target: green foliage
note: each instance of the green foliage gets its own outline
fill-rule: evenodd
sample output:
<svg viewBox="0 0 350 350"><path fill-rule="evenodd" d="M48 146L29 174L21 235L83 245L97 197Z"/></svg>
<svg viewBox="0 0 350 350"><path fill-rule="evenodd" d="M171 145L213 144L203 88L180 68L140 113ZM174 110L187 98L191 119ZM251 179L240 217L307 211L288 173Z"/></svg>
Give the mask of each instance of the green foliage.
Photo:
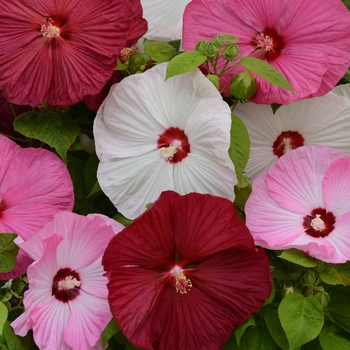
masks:
<svg viewBox="0 0 350 350"><path fill-rule="evenodd" d="M196 50L191 50L180 54L174 57L168 64L166 72L166 76L165 80L166 80L174 76L188 72L196 68L205 62L207 58L205 55Z"/></svg>
<svg viewBox="0 0 350 350"><path fill-rule="evenodd" d="M255 321L253 316L251 316L248 320L241 325L236 328L234 332L238 346L240 345L240 342L241 338L247 329L247 328L251 326L255 326Z"/></svg>
<svg viewBox="0 0 350 350"><path fill-rule="evenodd" d="M175 52L175 50L174 46L164 42L154 42L150 41L145 44L144 48L144 52L149 54L152 60L158 63L170 61L174 56Z"/></svg>
<svg viewBox="0 0 350 350"><path fill-rule="evenodd" d="M8 310L6 306L1 302L0 303L0 336L2 335L4 326L7 320L8 314Z"/></svg>
<svg viewBox="0 0 350 350"><path fill-rule="evenodd" d="M278 312L281 324L285 332L291 349L295 349L317 337L323 327L324 321L324 317L323 310L318 300L313 297L305 297L299 293L293 293L286 296L281 302L278 308Z"/></svg>
<svg viewBox="0 0 350 350"><path fill-rule="evenodd" d="M277 70L272 66L266 62L256 58L250 57L242 57L240 60L240 64L249 70L260 76L269 82L279 87L284 88L294 93L292 88L287 80L282 73Z"/></svg>
<svg viewBox="0 0 350 350"><path fill-rule="evenodd" d="M323 282L328 283L326 284L336 285L338 284L345 285L340 275L336 269L334 267L327 265L319 274L319 276Z"/></svg>
<svg viewBox="0 0 350 350"><path fill-rule="evenodd" d="M1 233L0 236L0 273L5 273L10 271L15 267L16 263L16 259L19 249L19 247L13 242L14 240L17 236L17 234L11 233Z"/></svg>
<svg viewBox="0 0 350 350"><path fill-rule="evenodd" d="M322 349L325 350L350 349L350 334L336 325L332 325L329 327L325 327L321 332L319 338Z"/></svg>
<svg viewBox="0 0 350 350"><path fill-rule="evenodd" d="M220 79L218 75L209 74L206 76L209 81L211 81L216 88L219 89L220 83Z"/></svg>
<svg viewBox="0 0 350 350"><path fill-rule="evenodd" d="M231 117L232 121L230 134L231 138L230 147L228 151L230 159L231 159L234 165L237 178L238 182L238 187L244 187L248 184L246 179L244 175L244 170L248 161L250 152L250 144L249 135L245 126L243 123L236 115L232 114Z"/></svg>
<svg viewBox="0 0 350 350"><path fill-rule="evenodd" d="M24 337L20 337L15 334L11 326L10 327L10 322L6 321L4 326L2 335L0 337L0 345L3 349L8 350L34 350L30 343L30 340L29 336Z"/></svg>
<svg viewBox="0 0 350 350"><path fill-rule="evenodd" d="M331 289L329 293L330 299L328 306L328 313L331 317L332 321L345 330L350 333L350 291L347 287L338 286Z"/></svg>
<svg viewBox="0 0 350 350"><path fill-rule="evenodd" d="M105 348L107 343L112 336L121 331L115 322L113 318L108 324L104 330L101 335L101 337L103 348Z"/></svg>
<svg viewBox="0 0 350 350"><path fill-rule="evenodd" d="M28 112L20 115L14 120L14 129L27 137L37 139L55 149L64 162L67 163L67 151L74 142L80 131L79 125L70 117L66 114L55 110L47 110L41 113L37 111Z"/></svg>
<svg viewBox="0 0 350 350"><path fill-rule="evenodd" d="M302 251L293 248L283 251L279 258L282 258L286 260L305 267L315 267L318 265L318 261L312 257L308 256Z"/></svg>

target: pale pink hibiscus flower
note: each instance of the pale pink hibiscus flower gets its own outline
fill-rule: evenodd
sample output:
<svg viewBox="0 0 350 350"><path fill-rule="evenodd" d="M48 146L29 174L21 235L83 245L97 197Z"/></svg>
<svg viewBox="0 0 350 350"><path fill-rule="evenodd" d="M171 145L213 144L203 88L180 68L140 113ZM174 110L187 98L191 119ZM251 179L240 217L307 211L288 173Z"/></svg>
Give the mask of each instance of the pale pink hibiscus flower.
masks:
<svg viewBox="0 0 350 350"><path fill-rule="evenodd" d="M50 221L51 221L56 213L64 210L69 211L73 209L74 200L73 185L68 170L62 161L50 151L34 148L22 148L6 137L0 135L0 233L15 233L19 235L18 241L27 240ZM0 279L6 279L16 277L24 273L31 260L20 250L17 260L17 266L10 273L0 274Z"/></svg>
<svg viewBox="0 0 350 350"><path fill-rule="evenodd" d="M49 223L30 240L19 245L35 261L28 269L29 290L25 292L24 297L25 312L11 324L16 334L23 336L32 328L35 342L40 349L61 350L83 350L92 348L103 349L99 340L101 333L112 317L108 304L107 295L107 279L103 274L103 268L101 264L102 255L108 243L114 235L125 227L102 215L82 216L68 212L61 212L56 214L53 221Z"/></svg>
<svg viewBox="0 0 350 350"><path fill-rule="evenodd" d="M107 273L110 305L113 316L122 331L132 344L145 350L174 349L184 350L205 349L211 350L221 348L235 327L243 323L252 313L260 308L271 291L271 279L267 256L262 248L256 248L249 231L235 211L231 202L223 198L193 193L182 196L170 190L162 193L155 203L129 226L113 238L106 249L102 262Z"/></svg>
<svg viewBox="0 0 350 350"><path fill-rule="evenodd" d="M9 0L0 2L0 88L5 96L10 102L18 104L27 104L34 106L44 102L54 105L70 105L80 101L86 95L93 95L99 92L110 77L116 64L116 59L120 52L125 46L134 44L147 30L147 23L142 17L142 10L139 0L88 0L84 1L76 0L49 0L45 1L35 0Z"/></svg>
<svg viewBox="0 0 350 350"><path fill-rule="evenodd" d="M257 76L258 91L251 99L257 103L274 103L287 104L291 101L313 96L321 96L330 91L344 74L350 64L350 13L340 0L319 1L315 0L298 0L294 1L284 0L192 0L186 8L184 15L183 46L185 50L194 49L196 44L203 39L210 40L219 33L226 33L237 36L239 40L240 55L256 57L266 61L284 74L294 90L295 95L285 89L278 88ZM229 81L235 71L225 75L222 79L222 88L228 94Z"/></svg>
<svg viewBox="0 0 350 350"><path fill-rule="evenodd" d="M343 263L350 259L350 184L349 180L350 166L350 157L341 151L323 146L303 146L281 157L275 165L268 171L259 176L253 183L253 191L246 204L246 223L252 234L256 243L270 249L283 249L296 248L304 251L309 255L329 263Z"/></svg>
<svg viewBox="0 0 350 350"><path fill-rule="evenodd" d="M327 94L321 97L316 97L293 102L282 106L274 114L270 106L260 105L253 103L238 104L233 112L245 123L250 139L250 156L245 170L247 177L253 180L276 163L278 159L288 152L304 145L323 145L341 150L346 153L350 154L349 132L350 128L350 96L348 84L337 87Z"/></svg>
<svg viewBox="0 0 350 350"><path fill-rule="evenodd" d="M156 200L163 190L172 190L184 194L191 192L208 193L234 200L233 188L237 182L233 164L228 155L230 143L231 110L212 83L197 69L191 72L164 81L167 63L156 65L142 74L131 75L113 86L98 112L94 124L94 133L97 155L100 160L97 175L101 188L121 213L132 220L146 210L146 205Z"/></svg>

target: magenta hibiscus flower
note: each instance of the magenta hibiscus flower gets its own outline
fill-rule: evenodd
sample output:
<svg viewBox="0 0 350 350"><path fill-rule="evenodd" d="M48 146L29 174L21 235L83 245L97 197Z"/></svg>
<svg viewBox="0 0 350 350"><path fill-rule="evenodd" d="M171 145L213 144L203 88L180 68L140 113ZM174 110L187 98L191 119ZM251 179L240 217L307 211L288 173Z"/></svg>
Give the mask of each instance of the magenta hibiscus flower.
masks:
<svg viewBox="0 0 350 350"><path fill-rule="evenodd" d="M57 212L65 210L68 211L72 210L74 202L73 185L68 170L62 161L55 155L47 150L32 148L23 148L4 136L0 135L0 233L17 233L22 240L27 240L50 221ZM19 276L25 272L30 260L24 257L21 250L17 259L18 266L8 274L0 274L0 279L5 279ZM22 256L26 263L22 264Z"/></svg>
<svg viewBox="0 0 350 350"><path fill-rule="evenodd" d="M193 193L183 196L171 191L162 193L159 199L143 214L110 241L102 260L108 278L109 300L112 313L118 325L131 343L146 350L157 349L179 349L183 350L204 349L217 349L223 345L235 327L243 322L255 311L261 307L271 291L271 282L267 256L263 250L255 248L251 235L242 221L237 215L230 201L223 198Z"/></svg>
<svg viewBox="0 0 350 350"><path fill-rule="evenodd" d="M142 10L139 1L105 0L89 0L85 1L75 0L49 0L44 2L37 0L10 0L0 3L0 88L7 99L13 103L35 106L43 102L53 105L71 105L81 100L85 95L98 93L110 77L116 64L116 59L122 48L128 44L133 44L147 31L147 23L141 18Z"/></svg>
<svg viewBox="0 0 350 350"><path fill-rule="evenodd" d="M321 96L330 91L344 74L350 64L350 13L340 0L319 1L315 0L298 0L294 1L282 0L194 0L189 3L184 13L183 46L185 50L193 49L198 42L203 39L211 40L217 33L228 33L236 36L240 39L238 45L242 56L253 56L266 61L284 74L294 89L294 96L287 90L279 88L258 77L257 78L258 90L252 100L257 103L276 103L287 104L291 101L313 96ZM230 79L235 72L224 76L222 81L224 90L227 94Z"/></svg>
<svg viewBox="0 0 350 350"><path fill-rule="evenodd" d="M91 349L99 340L100 334L112 317L107 300L107 278L103 276L103 268L101 264L102 255L110 239L119 231L125 227L104 215L81 216L77 214L66 212L61 212L56 214L53 221L48 224L30 240L21 244L21 248L36 261L28 269L29 290L25 292L24 297L25 312L11 324L16 334L23 336L27 333L29 329L33 329L34 340L40 349L61 350L74 350Z"/></svg>
<svg viewBox="0 0 350 350"><path fill-rule="evenodd" d="M253 191L247 202L245 207L247 223L256 243L271 249L283 249L296 248L304 251L311 256L330 263L343 263L350 259L350 184L349 180L350 166L350 157L343 152L323 146L303 146L285 154L271 169L258 177L253 183Z"/></svg>

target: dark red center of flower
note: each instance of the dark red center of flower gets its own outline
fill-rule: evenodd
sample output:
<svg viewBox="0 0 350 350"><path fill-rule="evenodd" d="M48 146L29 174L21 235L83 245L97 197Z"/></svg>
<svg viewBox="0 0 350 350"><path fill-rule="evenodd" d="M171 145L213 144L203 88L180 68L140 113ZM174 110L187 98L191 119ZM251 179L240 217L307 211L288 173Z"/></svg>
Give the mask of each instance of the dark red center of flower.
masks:
<svg viewBox="0 0 350 350"><path fill-rule="evenodd" d="M159 135L159 138L157 142L157 148L158 146L160 156L170 163L175 163L180 162L187 157L188 153L190 153L190 144L188 138L183 130L176 127L171 127L165 130L163 134Z"/></svg>
<svg viewBox="0 0 350 350"><path fill-rule="evenodd" d="M0 195L0 219L2 216L3 211L7 210L6 209L6 206L4 201Z"/></svg>
<svg viewBox="0 0 350 350"><path fill-rule="evenodd" d="M320 237L325 237L333 231L335 222L335 217L332 212L328 212L323 208L317 208L312 210L311 214L304 217L303 225L305 229L305 233L313 237L319 238Z"/></svg>
<svg viewBox="0 0 350 350"><path fill-rule="evenodd" d="M284 131L277 137L272 146L274 155L278 156L279 158L283 155L288 152L304 145L304 139L302 135L298 132L296 131L292 131L288 130L290 131Z"/></svg>
<svg viewBox="0 0 350 350"><path fill-rule="evenodd" d="M59 270L53 279L52 291L52 295L53 295L59 300L65 303L76 298L80 293L81 282L79 274L75 271L69 268L64 268Z"/></svg>
<svg viewBox="0 0 350 350"><path fill-rule="evenodd" d="M261 33L257 33L255 37L252 38L251 43L254 49L252 56L256 57L260 59L265 59L268 61L272 61L278 57L284 47L284 41L282 36L278 35L277 31L273 28L267 27Z"/></svg>

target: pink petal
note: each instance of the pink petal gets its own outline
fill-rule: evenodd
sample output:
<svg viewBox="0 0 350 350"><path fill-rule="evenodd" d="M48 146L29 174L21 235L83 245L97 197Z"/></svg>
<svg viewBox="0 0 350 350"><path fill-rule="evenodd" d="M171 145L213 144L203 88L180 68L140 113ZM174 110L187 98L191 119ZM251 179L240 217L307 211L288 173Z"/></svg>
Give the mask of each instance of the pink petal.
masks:
<svg viewBox="0 0 350 350"><path fill-rule="evenodd" d="M255 243L272 249L278 249L275 247L282 247L295 239L304 233L303 222L303 216L292 211L287 210L281 206L270 197L268 190L266 179L267 173L264 173L257 178L253 183L253 188L252 193L248 199L245 207L246 219L246 224L250 231L254 239Z"/></svg>
<svg viewBox="0 0 350 350"><path fill-rule="evenodd" d="M68 303L71 311L68 323L63 334L64 341L75 350L82 350L89 349L96 344L99 340L101 333L111 319L112 315L109 309L108 300L95 297L81 290L81 294L75 299Z"/></svg>
<svg viewBox="0 0 350 350"><path fill-rule="evenodd" d="M327 147L317 146L304 146L296 149L280 158L278 162L271 168L266 176L266 180L269 194L281 207L304 216L309 214L314 208L325 207L322 194L322 180L330 164L337 158L344 157L344 153Z"/></svg>
<svg viewBox="0 0 350 350"><path fill-rule="evenodd" d="M346 212L350 211L350 184L349 180L350 166L350 156L345 158L340 158L335 160L330 164L324 177L322 183L323 195L327 210L332 212L335 216L337 218Z"/></svg>

